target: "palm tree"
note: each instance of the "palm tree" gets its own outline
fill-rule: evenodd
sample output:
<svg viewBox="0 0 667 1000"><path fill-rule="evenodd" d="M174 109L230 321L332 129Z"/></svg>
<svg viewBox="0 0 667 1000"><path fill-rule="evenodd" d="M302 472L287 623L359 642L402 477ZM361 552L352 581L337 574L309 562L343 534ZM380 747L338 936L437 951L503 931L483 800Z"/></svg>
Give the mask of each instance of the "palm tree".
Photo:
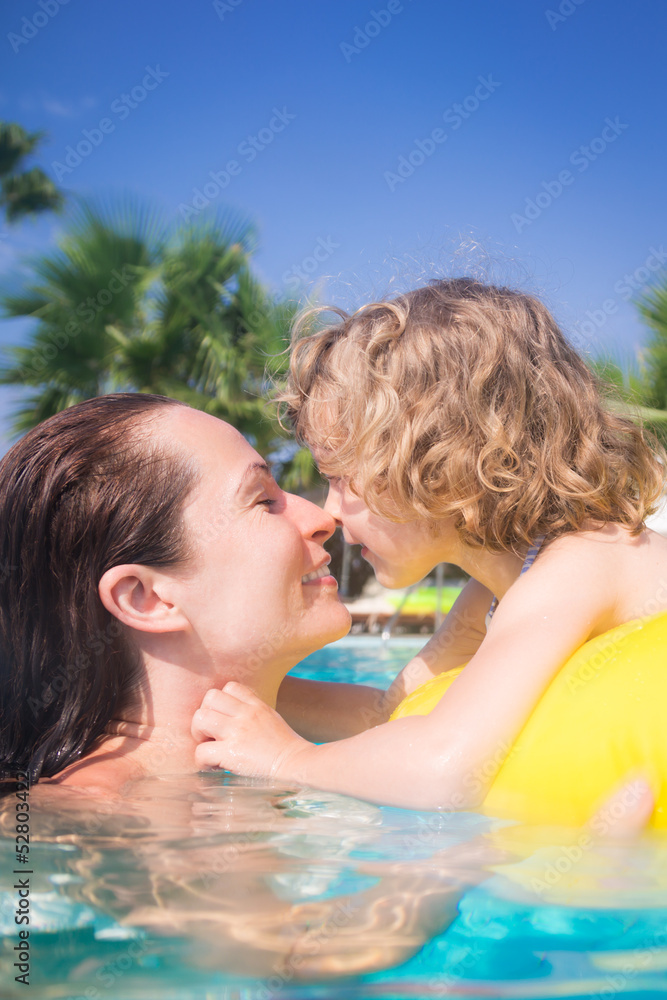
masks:
<svg viewBox="0 0 667 1000"><path fill-rule="evenodd" d="M161 391L233 423L262 450L266 450L279 431L265 400L267 366L283 365L286 338L294 312L293 304L275 301L253 276L248 262L256 241L249 225L227 217L222 223L211 222L177 232L163 252L160 280L151 303L151 320L140 337L122 339L118 368L119 378L140 391Z"/></svg>
<svg viewBox="0 0 667 1000"><path fill-rule="evenodd" d="M610 355L591 362L592 368L602 380L611 406L618 411L639 421L667 447L667 281L650 288L636 303L640 313L652 332L647 346L640 351L637 364L629 367Z"/></svg>
<svg viewBox="0 0 667 1000"><path fill-rule="evenodd" d="M232 422L265 453L281 432L265 398L267 362L278 368L285 364L284 351L294 304L274 301L251 273L250 262L256 239L249 223L227 216L173 233L152 213L130 202L118 210L85 205L78 209L58 249L33 261L31 281L18 293L0 294L0 304L6 317L32 317L37 325L27 345L9 348L9 360L0 374L0 383L32 386L36 390L14 415L14 429L19 433L75 402L110 391L149 391L169 395Z"/></svg>
<svg viewBox="0 0 667 1000"><path fill-rule="evenodd" d="M74 217L71 227L56 250L32 261L33 276L18 293L7 292L1 296L2 309L6 317L30 317L36 321L36 327L27 345L8 348L9 363L4 366L0 378L3 384L30 386L37 390L20 407L14 417L14 430L23 432L54 413L83 399L110 391L116 382L115 367L116 343L108 328L125 331L129 336L137 335L145 324L145 294L158 277L163 233L150 213L133 210L117 212L112 224L101 214L84 206Z"/></svg>
<svg viewBox="0 0 667 1000"><path fill-rule="evenodd" d="M643 354L642 358L646 371L646 378L650 395L650 404L661 409L667 409L667 279L663 279L663 283L655 285L647 291L638 302L639 311L652 332L649 343Z"/></svg>
<svg viewBox="0 0 667 1000"><path fill-rule="evenodd" d="M44 132L27 133L19 124L0 122L0 203L3 207L7 221L11 223L23 217L49 210L57 210L61 208L64 200L62 193L58 190L52 180L38 166L28 170L24 170L24 162L44 138Z"/></svg>

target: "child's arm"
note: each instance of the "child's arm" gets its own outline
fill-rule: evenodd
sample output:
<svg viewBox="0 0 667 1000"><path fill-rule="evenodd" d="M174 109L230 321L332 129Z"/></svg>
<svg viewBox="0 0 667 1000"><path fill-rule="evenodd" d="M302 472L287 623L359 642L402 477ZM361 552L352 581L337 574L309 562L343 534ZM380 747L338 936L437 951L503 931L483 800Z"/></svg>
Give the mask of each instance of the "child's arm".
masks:
<svg viewBox="0 0 667 1000"><path fill-rule="evenodd" d="M467 662L477 651L486 634L484 622L492 597L489 591L475 580L469 580L441 626L420 652L400 672L387 690L356 684L314 681L287 676L279 689L277 711L299 735L318 742L344 739L387 721L395 708L408 694L434 676Z"/></svg>
<svg viewBox="0 0 667 1000"><path fill-rule="evenodd" d="M357 684L317 681L287 676L281 685L278 693L277 711L301 737L319 742L345 739L388 720L390 714L385 705L386 692L379 688Z"/></svg>
<svg viewBox="0 0 667 1000"><path fill-rule="evenodd" d="M204 741L195 751L198 766L222 766L242 774L263 774L393 805L423 809L473 808L483 800L493 777L548 684L572 652L607 623L614 577L596 545L583 547L574 561L566 539L564 544L545 551L539 562L513 585L501 601L485 642L430 715L401 718L337 743L313 746L293 733L283 720L243 686L230 681L222 691L209 691L193 721L193 736Z"/></svg>
<svg viewBox="0 0 667 1000"><path fill-rule="evenodd" d="M485 619L493 596L489 590L476 580L471 578L462 590L443 623L416 657L408 663L399 674L385 694L388 711L387 718L407 695L435 676L465 664L476 654L486 636Z"/></svg>

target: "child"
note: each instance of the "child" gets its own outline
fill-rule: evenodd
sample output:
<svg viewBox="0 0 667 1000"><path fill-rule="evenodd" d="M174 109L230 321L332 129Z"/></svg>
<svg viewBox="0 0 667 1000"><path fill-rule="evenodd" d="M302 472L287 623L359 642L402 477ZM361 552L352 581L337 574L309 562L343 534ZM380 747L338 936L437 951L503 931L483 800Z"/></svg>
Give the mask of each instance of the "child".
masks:
<svg viewBox="0 0 667 1000"><path fill-rule="evenodd" d="M347 542L359 545L384 587L404 587L420 580L440 562L454 563L472 576L440 630L385 694L346 685L320 685L288 678L281 693L280 710L304 734L317 740L349 737L317 747L292 731L284 720L238 683L207 693L193 723L199 766L225 766L241 774L263 774L395 805L425 809L472 808L480 803L532 711L563 664L584 642L637 618L667 610L667 541L644 527L664 486L664 454L635 424L603 407L595 377L568 343L544 305L528 295L463 278L436 282L389 301L371 304L334 325L294 341L289 382L282 396L299 439L307 442L330 485L326 508L342 527ZM386 721L397 702L431 677L467 664L430 714Z"/></svg>

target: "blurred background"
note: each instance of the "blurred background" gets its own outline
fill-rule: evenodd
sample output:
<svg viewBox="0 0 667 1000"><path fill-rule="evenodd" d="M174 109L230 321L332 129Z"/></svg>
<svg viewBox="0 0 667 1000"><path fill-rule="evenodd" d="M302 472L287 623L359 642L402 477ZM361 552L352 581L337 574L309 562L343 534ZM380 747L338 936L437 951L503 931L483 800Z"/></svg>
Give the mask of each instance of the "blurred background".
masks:
<svg viewBox="0 0 667 1000"><path fill-rule="evenodd" d="M285 486L303 490L319 489L309 456L293 447L264 398L269 375L281 374L290 322L304 303L319 302L350 308L438 276L466 273L533 291L545 300L582 354L613 384L614 404L629 409L664 438L667 403L667 255L664 117L664 44L667 9L656 2L495 0L387 0L308 3L304 0L198 0L193 2L20 0L2 9L0 281L0 454L30 425L83 398L118 389L164 392L234 422L271 461ZM357 557L346 569L349 590L359 591L368 569Z"/></svg>

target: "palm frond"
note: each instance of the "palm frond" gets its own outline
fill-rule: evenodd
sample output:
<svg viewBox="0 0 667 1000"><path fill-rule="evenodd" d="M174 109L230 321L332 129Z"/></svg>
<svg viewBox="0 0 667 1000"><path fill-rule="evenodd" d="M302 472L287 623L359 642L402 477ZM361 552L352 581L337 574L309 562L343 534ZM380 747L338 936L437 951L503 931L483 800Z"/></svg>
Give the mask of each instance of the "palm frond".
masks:
<svg viewBox="0 0 667 1000"><path fill-rule="evenodd" d="M4 208L7 221L12 223L26 216L31 216L46 211L60 211L64 204L64 197L50 178L39 167L35 167L24 173L3 178L0 190L0 204Z"/></svg>
<svg viewBox="0 0 667 1000"><path fill-rule="evenodd" d="M6 350L0 369L0 384L31 385L36 391L15 413L15 429L21 430L82 398L120 389L166 394L231 422L265 454L283 434L266 396L266 368L284 366L290 324L297 306L273 298L251 272L250 255L257 241L253 227L239 215L222 215L170 232L158 215L129 200L119 205L79 202L70 213L64 233L56 249L32 260L30 277L19 291L0 291L0 306L6 316L31 318L36 324L26 343ZM307 474L307 460L302 457L293 465L294 476Z"/></svg>
<svg viewBox="0 0 667 1000"><path fill-rule="evenodd" d="M641 315L652 332L648 345L642 352L642 359L646 373L646 380L650 390L647 401L650 405L663 409L667 408L667 279L663 278L662 283L657 283L646 291L636 303Z"/></svg>
<svg viewBox="0 0 667 1000"><path fill-rule="evenodd" d="M44 132L28 133L23 127L16 123L8 122L0 122L0 177L5 177L18 168L25 157L31 154L44 137Z"/></svg>

